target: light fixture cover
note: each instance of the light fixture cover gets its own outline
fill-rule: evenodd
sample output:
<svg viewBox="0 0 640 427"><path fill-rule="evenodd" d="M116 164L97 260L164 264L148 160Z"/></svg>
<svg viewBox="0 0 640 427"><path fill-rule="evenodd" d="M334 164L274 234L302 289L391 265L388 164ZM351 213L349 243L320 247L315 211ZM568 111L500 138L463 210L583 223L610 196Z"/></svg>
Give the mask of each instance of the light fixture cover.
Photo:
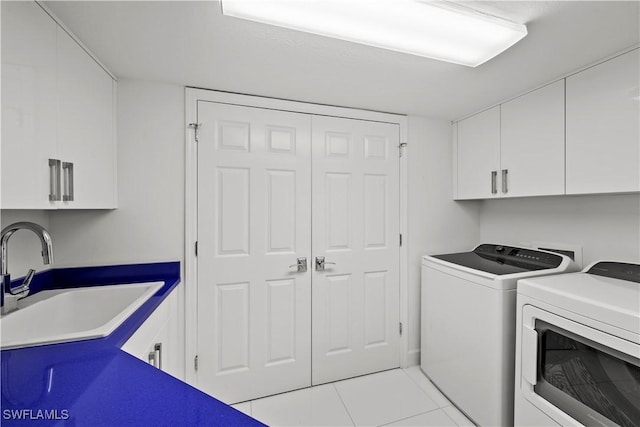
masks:
<svg viewBox="0 0 640 427"><path fill-rule="evenodd" d="M526 26L485 14L460 5L444 1L412 0L221 0L223 14L230 16L349 41L472 67L476 67L501 53L527 35Z"/></svg>

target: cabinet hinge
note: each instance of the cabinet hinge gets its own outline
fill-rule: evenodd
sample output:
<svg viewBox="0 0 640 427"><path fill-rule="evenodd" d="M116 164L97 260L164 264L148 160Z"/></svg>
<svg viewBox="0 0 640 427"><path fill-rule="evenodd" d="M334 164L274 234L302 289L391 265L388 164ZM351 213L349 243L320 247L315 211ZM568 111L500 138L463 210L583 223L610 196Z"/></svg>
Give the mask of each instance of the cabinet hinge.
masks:
<svg viewBox="0 0 640 427"><path fill-rule="evenodd" d="M407 148L407 143L405 142L403 142L399 144L399 157L403 157L406 146Z"/></svg>
<svg viewBox="0 0 640 427"><path fill-rule="evenodd" d="M198 356L197 354L194 358L194 368L196 372L198 369Z"/></svg>
<svg viewBox="0 0 640 427"><path fill-rule="evenodd" d="M402 335L403 326L402 323L399 323L399 335Z"/></svg>
<svg viewBox="0 0 640 427"><path fill-rule="evenodd" d="M199 130L202 125L202 123L191 123L187 126L194 129L194 136L195 142L199 142Z"/></svg>
<svg viewBox="0 0 640 427"><path fill-rule="evenodd" d="M197 258L198 254L198 243L196 240L195 245L195 255Z"/></svg>
<svg viewBox="0 0 640 427"><path fill-rule="evenodd" d="M402 234L400 234L399 237L399 246L402 246L403 240Z"/></svg>

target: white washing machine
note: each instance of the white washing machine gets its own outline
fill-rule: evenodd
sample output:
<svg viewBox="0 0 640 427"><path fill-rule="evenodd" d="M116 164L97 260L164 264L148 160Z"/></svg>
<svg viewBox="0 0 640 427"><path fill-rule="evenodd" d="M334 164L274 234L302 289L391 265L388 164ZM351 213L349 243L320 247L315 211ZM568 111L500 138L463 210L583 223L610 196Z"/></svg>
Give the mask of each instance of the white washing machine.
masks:
<svg viewBox="0 0 640 427"><path fill-rule="evenodd" d="M523 280L518 283L517 300L517 334L515 400L515 424L524 426L611 425L634 427L640 426L640 265L598 261L579 273Z"/></svg>
<svg viewBox="0 0 640 427"><path fill-rule="evenodd" d="M516 283L518 279L559 273L578 269L569 257L545 251L483 243L470 252L428 256L422 258L422 292L421 369L447 397L458 408L477 424L484 426L507 426L513 424L513 399L516 299Z"/></svg>

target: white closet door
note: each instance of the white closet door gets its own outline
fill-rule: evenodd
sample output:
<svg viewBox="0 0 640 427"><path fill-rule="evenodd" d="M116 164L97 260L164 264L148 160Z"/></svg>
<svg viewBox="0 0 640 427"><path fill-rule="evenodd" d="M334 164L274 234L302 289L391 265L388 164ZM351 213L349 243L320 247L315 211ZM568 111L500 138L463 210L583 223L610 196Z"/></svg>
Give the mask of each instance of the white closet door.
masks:
<svg viewBox="0 0 640 427"><path fill-rule="evenodd" d="M299 272L290 267L298 257L311 257L311 172L310 137L311 119L309 115L204 102L198 104L198 121L203 124L199 131L198 158L198 313L197 349L199 364L197 375L197 387L226 402L231 403L303 387L310 386L311 360L311 271Z"/></svg>
<svg viewBox="0 0 640 427"><path fill-rule="evenodd" d="M392 368L399 366L399 125L318 116L314 116L312 128L313 162L313 247L314 265L316 257L325 257L325 271L318 271L313 264L313 333L313 383L318 384Z"/></svg>

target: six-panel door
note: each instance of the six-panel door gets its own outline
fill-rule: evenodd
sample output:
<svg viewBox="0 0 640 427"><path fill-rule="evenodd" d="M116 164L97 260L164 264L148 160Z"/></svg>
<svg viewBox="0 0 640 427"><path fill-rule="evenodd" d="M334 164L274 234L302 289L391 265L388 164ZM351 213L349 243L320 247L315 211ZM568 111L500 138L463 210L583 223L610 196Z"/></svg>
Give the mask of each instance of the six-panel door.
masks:
<svg viewBox="0 0 640 427"><path fill-rule="evenodd" d="M237 402L399 366L399 190L398 125L334 118L198 101L198 222L197 387L227 402ZM307 271L298 271L297 259L306 257ZM315 269L318 257L325 257L324 271Z"/></svg>
<svg viewBox="0 0 640 427"><path fill-rule="evenodd" d="M313 330L313 385L392 368L399 366L399 125L331 117L314 116L312 125L313 165L313 258L325 257L325 270L313 270Z"/></svg>
<svg viewBox="0 0 640 427"><path fill-rule="evenodd" d="M297 258L311 256L310 115L212 103L199 101L197 118L201 123L198 146L198 318L197 345L198 359L197 384L199 388L226 402L236 402L311 385L311 272L298 272L295 266Z"/></svg>

